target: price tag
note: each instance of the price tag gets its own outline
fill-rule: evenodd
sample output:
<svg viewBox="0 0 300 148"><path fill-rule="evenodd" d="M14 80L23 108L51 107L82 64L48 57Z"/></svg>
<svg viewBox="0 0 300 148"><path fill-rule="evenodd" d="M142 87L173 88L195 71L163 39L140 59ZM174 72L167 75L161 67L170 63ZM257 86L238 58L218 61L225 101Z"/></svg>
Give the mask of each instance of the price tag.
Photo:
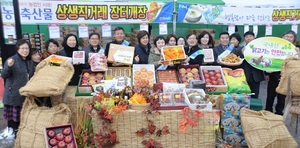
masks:
<svg viewBox="0 0 300 148"><path fill-rule="evenodd" d="M291 30L295 32L297 35L298 29L298 24L292 24Z"/></svg>
<svg viewBox="0 0 300 148"><path fill-rule="evenodd" d="M88 30L88 24L78 24L78 29L79 37L82 38L88 38L89 37Z"/></svg>
<svg viewBox="0 0 300 148"><path fill-rule="evenodd" d="M140 29L141 31L144 30L148 32L148 24L146 23L141 23L140 25Z"/></svg>
<svg viewBox="0 0 300 148"><path fill-rule="evenodd" d="M60 38L60 31L59 24L49 24L49 28L48 26L49 30L49 38Z"/></svg>
<svg viewBox="0 0 300 148"><path fill-rule="evenodd" d="M105 37L111 37L111 25L109 24L103 24L102 27L102 36Z"/></svg>
<svg viewBox="0 0 300 148"><path fill-rule="evenodd" d="M271 24L267 24L266 26L265 35L272 35L272 25Z"/></svg>
<svg viewBox="0 0 300 148"><path fill-rule="evenodd" d="M230 36L232 34L235 33L235 25L234 24L230 24L228 27L228 32Z"/></svg>
<svg viewBox="0 0 300 148"><path fill-rule="evenodd" d="M253 25L253 32L256 38L258 31L258 26L257 25Z"/></svg>
<svg viewBox="0 0 300 148"><path fill-rule="evenodd" d="M168 34L168 33L167 29L168 31L167 24L168 23L160 23L159 26L159 33L160 35L164 35Z"/></svg>
<svg viewBox="0 0 300 148"><path fill-rule="evenodd" d="M249 25L244 25L244 32L245 34L248 30L249 32Z"/></svg>

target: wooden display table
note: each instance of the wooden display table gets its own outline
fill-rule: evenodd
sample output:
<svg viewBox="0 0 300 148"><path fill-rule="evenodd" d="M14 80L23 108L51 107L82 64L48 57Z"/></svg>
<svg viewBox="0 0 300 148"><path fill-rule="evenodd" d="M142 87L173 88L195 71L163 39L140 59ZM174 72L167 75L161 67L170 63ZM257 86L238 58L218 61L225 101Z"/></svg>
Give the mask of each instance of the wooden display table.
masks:
<svg viewBox="0 0 300 148"><path fill-rule="evenodd" d="M196 120L197 124L195 127L190 127L188 124L187 128L186 133L179 132L180 120L185 117L181 112L181 110L169 110L159 111L162 113L160 115L154 112L150 115L146 115L143 111L132 110L128 110L124 112L117 114L113 112L113 122L111 126L113 130L116 130L117 136L117 140L119 143L114 147L120 147L124 148L133 147L141 148L144 147L141 142L144 140L149 140L150 137L161 143L163 147L170 148L197 148L201 147L210 148L215 148L215 125L219 123L220 117L220 112L218 111L203 112L205 116L200 117ZM147 122L146 117L150 120L152 120L156 126L157 129L160 129L165 126L168 126L170 134L166 135L163 135L159 137L155 136L155 132L153 135L148 134L143 137L138 137L136 132L142 128L147 128ZM95 109L92 113L93 126L94 134L102 130L102 125L101 121L97 115ZM189 114L192 116L193 112Z"/></svg>

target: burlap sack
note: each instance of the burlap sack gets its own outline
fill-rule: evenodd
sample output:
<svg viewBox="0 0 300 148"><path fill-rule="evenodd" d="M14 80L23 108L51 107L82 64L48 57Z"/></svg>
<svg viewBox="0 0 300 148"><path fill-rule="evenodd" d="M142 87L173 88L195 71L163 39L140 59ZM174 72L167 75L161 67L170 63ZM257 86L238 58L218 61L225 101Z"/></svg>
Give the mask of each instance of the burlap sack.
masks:
<svg viewBox="0 0 300 148"><path fill-rule="evenodd" d="M72 67L74 66L69 63L64 63L60 66L49 66L47 62L47 61L44 60L37 65L36 70L34 75L27 83L24 87L22 87L19 91L22 96L34 96L39 97L56 96L61 95L65 92L66 88L72 77L74 73L74 68Z"/></svg>
<svg viewBox="0 0 300 148"><path fill-rule="evenodd" d="M44 134L45 127L55 126L69 123L70 115L71 117L71 112L68 106L67 105L62 103L51 108L45 107L38 107L35 103L33 98L31 97L27 97L23 105L22 111L21 114L21 121L17 135L17 138L15 142L15 148L42 148L46 146Z"/></svg>
<svg viewBox="0 0 300 148"><path fill-rule="evenodd" d="M291 79L291 83L290 86L291 88L292 96L300 96L300 88L299 90L300 84L300 58L298 57L289 57L285 59L283 63L281 73L281 78L278 87L276 88L276 92L285 95L287 95L288 83L288 78L290 75Z"/></svg>
<svg viewBox="0 0 300 148"><path fill-rule="evenodd" d="M297 148L297 144L293 137L290 134L284 123L283 118L282 116L276 115L268 111L259 111L259 112L243 108L240 115L244 135L247 142L249 148L285 148L283 147L290 148Z"/></svg>

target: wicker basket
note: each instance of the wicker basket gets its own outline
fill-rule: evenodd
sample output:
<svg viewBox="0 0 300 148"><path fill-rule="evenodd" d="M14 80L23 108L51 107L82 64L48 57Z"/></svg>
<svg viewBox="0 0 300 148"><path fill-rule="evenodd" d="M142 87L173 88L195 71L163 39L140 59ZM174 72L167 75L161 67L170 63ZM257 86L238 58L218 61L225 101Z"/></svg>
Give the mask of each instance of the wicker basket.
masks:
<svg viewBox="0 0 300 148"><path fill-rule="evenodd" d="M142 104L131 104L130 102L129 107L130 109L135 110L146 110L150 108L150 103Z"/></svg>
<svg viewBox="0 0 300 148"><path fill-rule="evenodd" d="M241 121L243 129L243 132L249 148L281 148L285 147L290 148L297 148L297 144L294 139L290 134L283 121L283 120L282 116L276 115L270 112L266 111L259 111L259 112L246 109L242 108L244 109L241 109Z"/></svg>
<svg viewBox="0 0 300 148"><path fill-rule="evenodd" d="M152 135L147 134L143 137L137 137L136 132L142 128L146 128L147 126L146 115L142 111L132 110L128 110L124 112L119 114L113 114L113 123L111 124L111 128L116 131L118 144L114 147L121 148L131 148L135 147L139 148L144 147L141 142L144 140L149 140L149 138L153 138L156 141L161 143L164 148L201 148L199 147L208 148L215 148L215 122L219 121L220 116L217 115L217 111L205 112L203 117L198 118L196 127L191 127L187 126L186 134L179 131L180 121L184 116L180 110L170 110L160 111L160 114L154 112L147 116L148 119L153 121L157 128L161 129L164 126L168 126L170 134L159 137ZM97 115L96 111L92 111L92 115L93 129L94 133L99 133L100 130L102 130L102 123Z"/></svg>

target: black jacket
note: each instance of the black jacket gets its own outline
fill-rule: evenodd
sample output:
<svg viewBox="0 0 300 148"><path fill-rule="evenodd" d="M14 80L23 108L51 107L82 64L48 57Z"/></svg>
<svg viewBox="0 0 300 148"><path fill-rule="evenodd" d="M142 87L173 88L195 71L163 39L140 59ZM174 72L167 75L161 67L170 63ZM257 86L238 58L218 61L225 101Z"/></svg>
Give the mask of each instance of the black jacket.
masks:
<svg viewBox="0 0 300 148"><path fill-rule="evenodd" d="M18 106L22 106L24 101L25 101L25 97L20 95L19 90L21 87L25 86L29 79L33 76L34 72L34 68L33 61L29 59L25 60L23 60L21 56L17 53L11 57L14 61L14 62L13 66L9 67L8 68L7 61L5 63L2 71L1 76L5 81L5 87L4 91L3 102L5 105Z"/></svg>
<svg viewBox="0 0 300 148"><path fill-rule="evenodd" d="M74 74L69 84L70 85L78 85L81 73L85 66L85 64L80 64L76 65L73 65L74 69ZM72 58L72 55L71 54L66 52L66 50L70 50L72 49L62 49L59 53L59 55L68 57ZM75 51L78 51L77 47L76 49L75 49L71 52ZM67 51L69 52L71 51Z"/></svg>
<svg viewBox="0 0 300 148"><path fill-rule="evenodd" d="M150 52L151 47L149 43L148 43L147 47L148 47L147 51L146 48L140 44L139 43L136 47L135 45L134 57L136 57L138 55L140 60L138 61L140 62L138 62L134 60L134 64L148 64L148 59Z"/></svg>
<svg viewBox="0 0 300 148"><path fill-rule="evenodd" d="M199 50L201 50L203 49L200 49L198 45L192 47L191 48L187 47L185 47L185 54L188 56L192 55L194 53ZM191 57L189 63L191 65L195 64L202 65L203 61L204 55L197 55L199 56L195 57L195 59L191 59Z"/></svg>

